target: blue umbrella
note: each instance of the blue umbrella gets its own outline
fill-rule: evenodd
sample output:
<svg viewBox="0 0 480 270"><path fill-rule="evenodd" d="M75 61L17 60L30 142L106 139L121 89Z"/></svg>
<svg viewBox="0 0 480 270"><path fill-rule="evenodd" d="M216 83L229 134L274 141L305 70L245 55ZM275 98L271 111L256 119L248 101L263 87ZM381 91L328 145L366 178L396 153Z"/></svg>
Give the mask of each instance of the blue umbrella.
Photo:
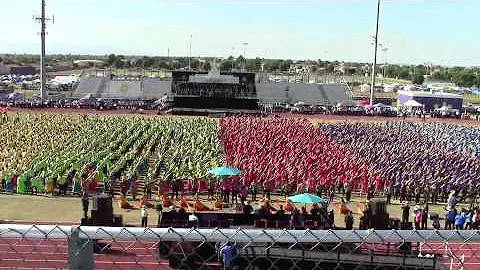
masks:
<svg viewBox="0 0 480 270"><path fill-rule="evenodd" d="M325 204L329 201L325 199L315 195L306 193L302 193L304 194L299 194L294 196L288 197L288 200L294 203L302 203L307 204L316 203L321 203Z"/></svg>
<svg viewBox="0 0 480 270"><path fill-rule="evenodd" d="M240 175L241 171L235 168L231 167L221 166L222 167L217 167L210 170L208 173L213 175L217 177L222 176L235 176Z"/></svg>

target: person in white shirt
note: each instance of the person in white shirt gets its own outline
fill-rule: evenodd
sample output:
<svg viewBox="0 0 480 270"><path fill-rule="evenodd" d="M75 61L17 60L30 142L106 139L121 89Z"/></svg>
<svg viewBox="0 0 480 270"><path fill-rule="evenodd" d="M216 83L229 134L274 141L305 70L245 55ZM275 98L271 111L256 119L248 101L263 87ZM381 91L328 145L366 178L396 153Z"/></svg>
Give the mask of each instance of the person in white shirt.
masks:
<svg viewBox="0 0 480 270"><path fill-rule="evenodd" d="M189 226L196 227L198 226L198 218L195 214L195 212L193 212L188 216L188 220Z"/></svg>
<svg viewBox="0 0 480 270"><path fill-rule="evenodd" d="M451 190L453 191L450 191L450 194L448 198L448 205L452 207L453 208L455 208L456 204L455 190Z"/></svg>
<svg viewBox="0 0 480 270"><path fill-rule="evenodd" d="M148 214L147 209L145 205L144 204L141 208L141 221L142 227L147 227L148 218Z"/></svg>

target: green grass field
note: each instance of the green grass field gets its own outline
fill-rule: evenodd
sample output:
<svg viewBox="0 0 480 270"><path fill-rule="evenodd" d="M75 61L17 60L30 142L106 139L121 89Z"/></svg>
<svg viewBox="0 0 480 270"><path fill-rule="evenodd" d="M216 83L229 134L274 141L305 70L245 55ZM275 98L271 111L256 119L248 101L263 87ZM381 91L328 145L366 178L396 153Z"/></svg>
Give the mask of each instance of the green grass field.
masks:
<svg viewBox="0 0 480 270"><path fill-rule="evenodd" d="M8 220L29 222L34 223L38 221L78 223L83 215L81 201L79 197L53 197L22 195L8 195L2 194L0 197L0 220ZM140 225L140 210L130 210L120 209L116 200L113 202L114 213L123 215L124 224L131 225ZM357 197L352 197L352 201L348 204L348 208L354 212L355 221L354 226L358 226L360 215L356 213L358 206L358 202L364 201L364 197ZM387 210L391 218L401 218L401 209L399 201L394 201L392 205L389 205ZM430 212L438 213L443 218L443 205L439 204L435 205L429 205ZM156 225L157 217L157 212L153 209L149 209L149 224ZM337 211L335 213L335 224L338 226L344 226L344 216ZM273 206L278 208L278 205L284 203L285 199L279 196L272 197ZM339 199L337 195L334 203L330 204L329 209L338 209ZM213 203L207 200L203 194L201 197L202 203L213 208ZM130 201L130 204L137 206L140 201ZM259 207L260 203L252 205L254 208ZM179 201L176 206L180 206ZM304 205L295 205L301 207ZM428 225L431 226L430 220Z"/></svg>

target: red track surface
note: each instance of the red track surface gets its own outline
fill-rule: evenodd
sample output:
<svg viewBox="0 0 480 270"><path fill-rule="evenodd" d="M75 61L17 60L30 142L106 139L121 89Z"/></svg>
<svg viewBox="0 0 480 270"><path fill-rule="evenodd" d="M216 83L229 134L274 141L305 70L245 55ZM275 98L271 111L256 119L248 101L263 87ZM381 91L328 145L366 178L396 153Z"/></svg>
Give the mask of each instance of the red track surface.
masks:
<svg viewBox="0 0 480 270"><path fill-rule="evenodd" d="M406 119L394 117L368 116L323 115L308 115L285 113L279 113L274 115L285 117L306 117L317 120L348 121L388 121L423 122L421 118L412 117ZM11 112L25 112L48 113L67 113L78 114L139 114L141 113L130 110L115 110L101 111L90 109L64 108L36 108L28 109L11 107L7 109ZM480 121L468 120L463 120L448 118L426 118L424 122L448 123L461 123L467 125L480 125ZM145 110L140 114L150 115L157 115L157 110Z"/></svg>
<svg viewBox="0 0 480 270"><path fill-rule="evenodd" d="M31 269L36 268L47 269L67 269L67 240L19 239L0 239L0 269ZM168 265L168 260L158 260L155 255L156 249L156 242L140 242L112 242L110 249L103 254L95 254L95 263L96 269L171 269ZM101 241L107 245L108 241Z"/></svg>
<svg viewBox="0 0 480 270"><path fill-rule="evenodd" d="M0 238L0 269L64 269L68 268L67 259L67 244L65 240L43 239L10 239ZM111 249L102 254L95 254L95 261L96 269L171 269L168 265L168 260L158 260L156 256L156 242L132 241L113 242L101 241L105 244L111 244ZM456 256L453 260L453 269L461 269L460 260L462 254L465 256L464 269L480 269L480 243L469 244L455 243L450 243L447 250L444 244L440 243L430 243L423 246L423 254L436 254L441 263L446 269L450 269L451 257L450 253ZM364 247L374 248L377 252L385 252L386 245L364 245ZM394 250L393 245L389 250Z"/></svg>

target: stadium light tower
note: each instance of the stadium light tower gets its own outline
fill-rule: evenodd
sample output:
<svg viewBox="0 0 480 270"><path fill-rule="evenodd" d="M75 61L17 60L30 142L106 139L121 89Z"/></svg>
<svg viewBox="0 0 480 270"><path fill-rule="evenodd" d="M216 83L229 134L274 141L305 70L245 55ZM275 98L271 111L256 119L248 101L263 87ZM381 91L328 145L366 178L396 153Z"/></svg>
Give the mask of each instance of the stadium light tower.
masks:
<svg viewBox="0 0 480 270"><path fill-rule="evenodd" d="M46 5L45 0L41 0L41 15L39 18L38 16L34 17L35 20L40 22L41 26L41 33L40 31L41 39L41 43L40 66L40 78L41 82L40 91L40 96L42 101L45 101L47 97L46 76L46 69L45 52L45 48L46 22L51 20L50 19L45 17L45 11Z"/></svg>
<svg viewBox="0 0 480 270"><path fill-rule="evenodd" d="M191 64L192 50L191 52L192 48L192 35L190 35L189 44L189 50L188 65L189 70L191 70Z"/></svg>
<svg viewBox="0 0 480 270"><path fill-rule="evenodd" d="M382 50L384 59L383 73L383 77L384 79L386 75L387 59L387 53L389 49L389 48L384 46L381 50Z"/></svg>
<svg viewBox="0 0 480 270"><path fill-rule="evenodd" d="M231 52L232 58L232 68L231 66L232 72L234 70L235 60L234 52L235 48L236 47L232 47L232 54Z"/></svg>
<svg viewBox="0 0 480 270"><path fill-rule="evenodd" d="M369 102L372 107L374 99L375 80L376 74L375 75L376 69L377 52L378 46L378 34L379 20L380 4L380 0L377 0L377 6L376 25L376 32L374 38L374 44L375 42L374 49L374 59L372 69L372 78L370 94L370 102Z"/></svg>
<svg viewBox="0 0 480 270"><path fill-rule="evenodd" d="M244 48L243 59L244 57L243 70L246 71L246 60L247 62L246 55L246 49L248 45L248 43L244 42L246 43L243 43Z"/></svg>

